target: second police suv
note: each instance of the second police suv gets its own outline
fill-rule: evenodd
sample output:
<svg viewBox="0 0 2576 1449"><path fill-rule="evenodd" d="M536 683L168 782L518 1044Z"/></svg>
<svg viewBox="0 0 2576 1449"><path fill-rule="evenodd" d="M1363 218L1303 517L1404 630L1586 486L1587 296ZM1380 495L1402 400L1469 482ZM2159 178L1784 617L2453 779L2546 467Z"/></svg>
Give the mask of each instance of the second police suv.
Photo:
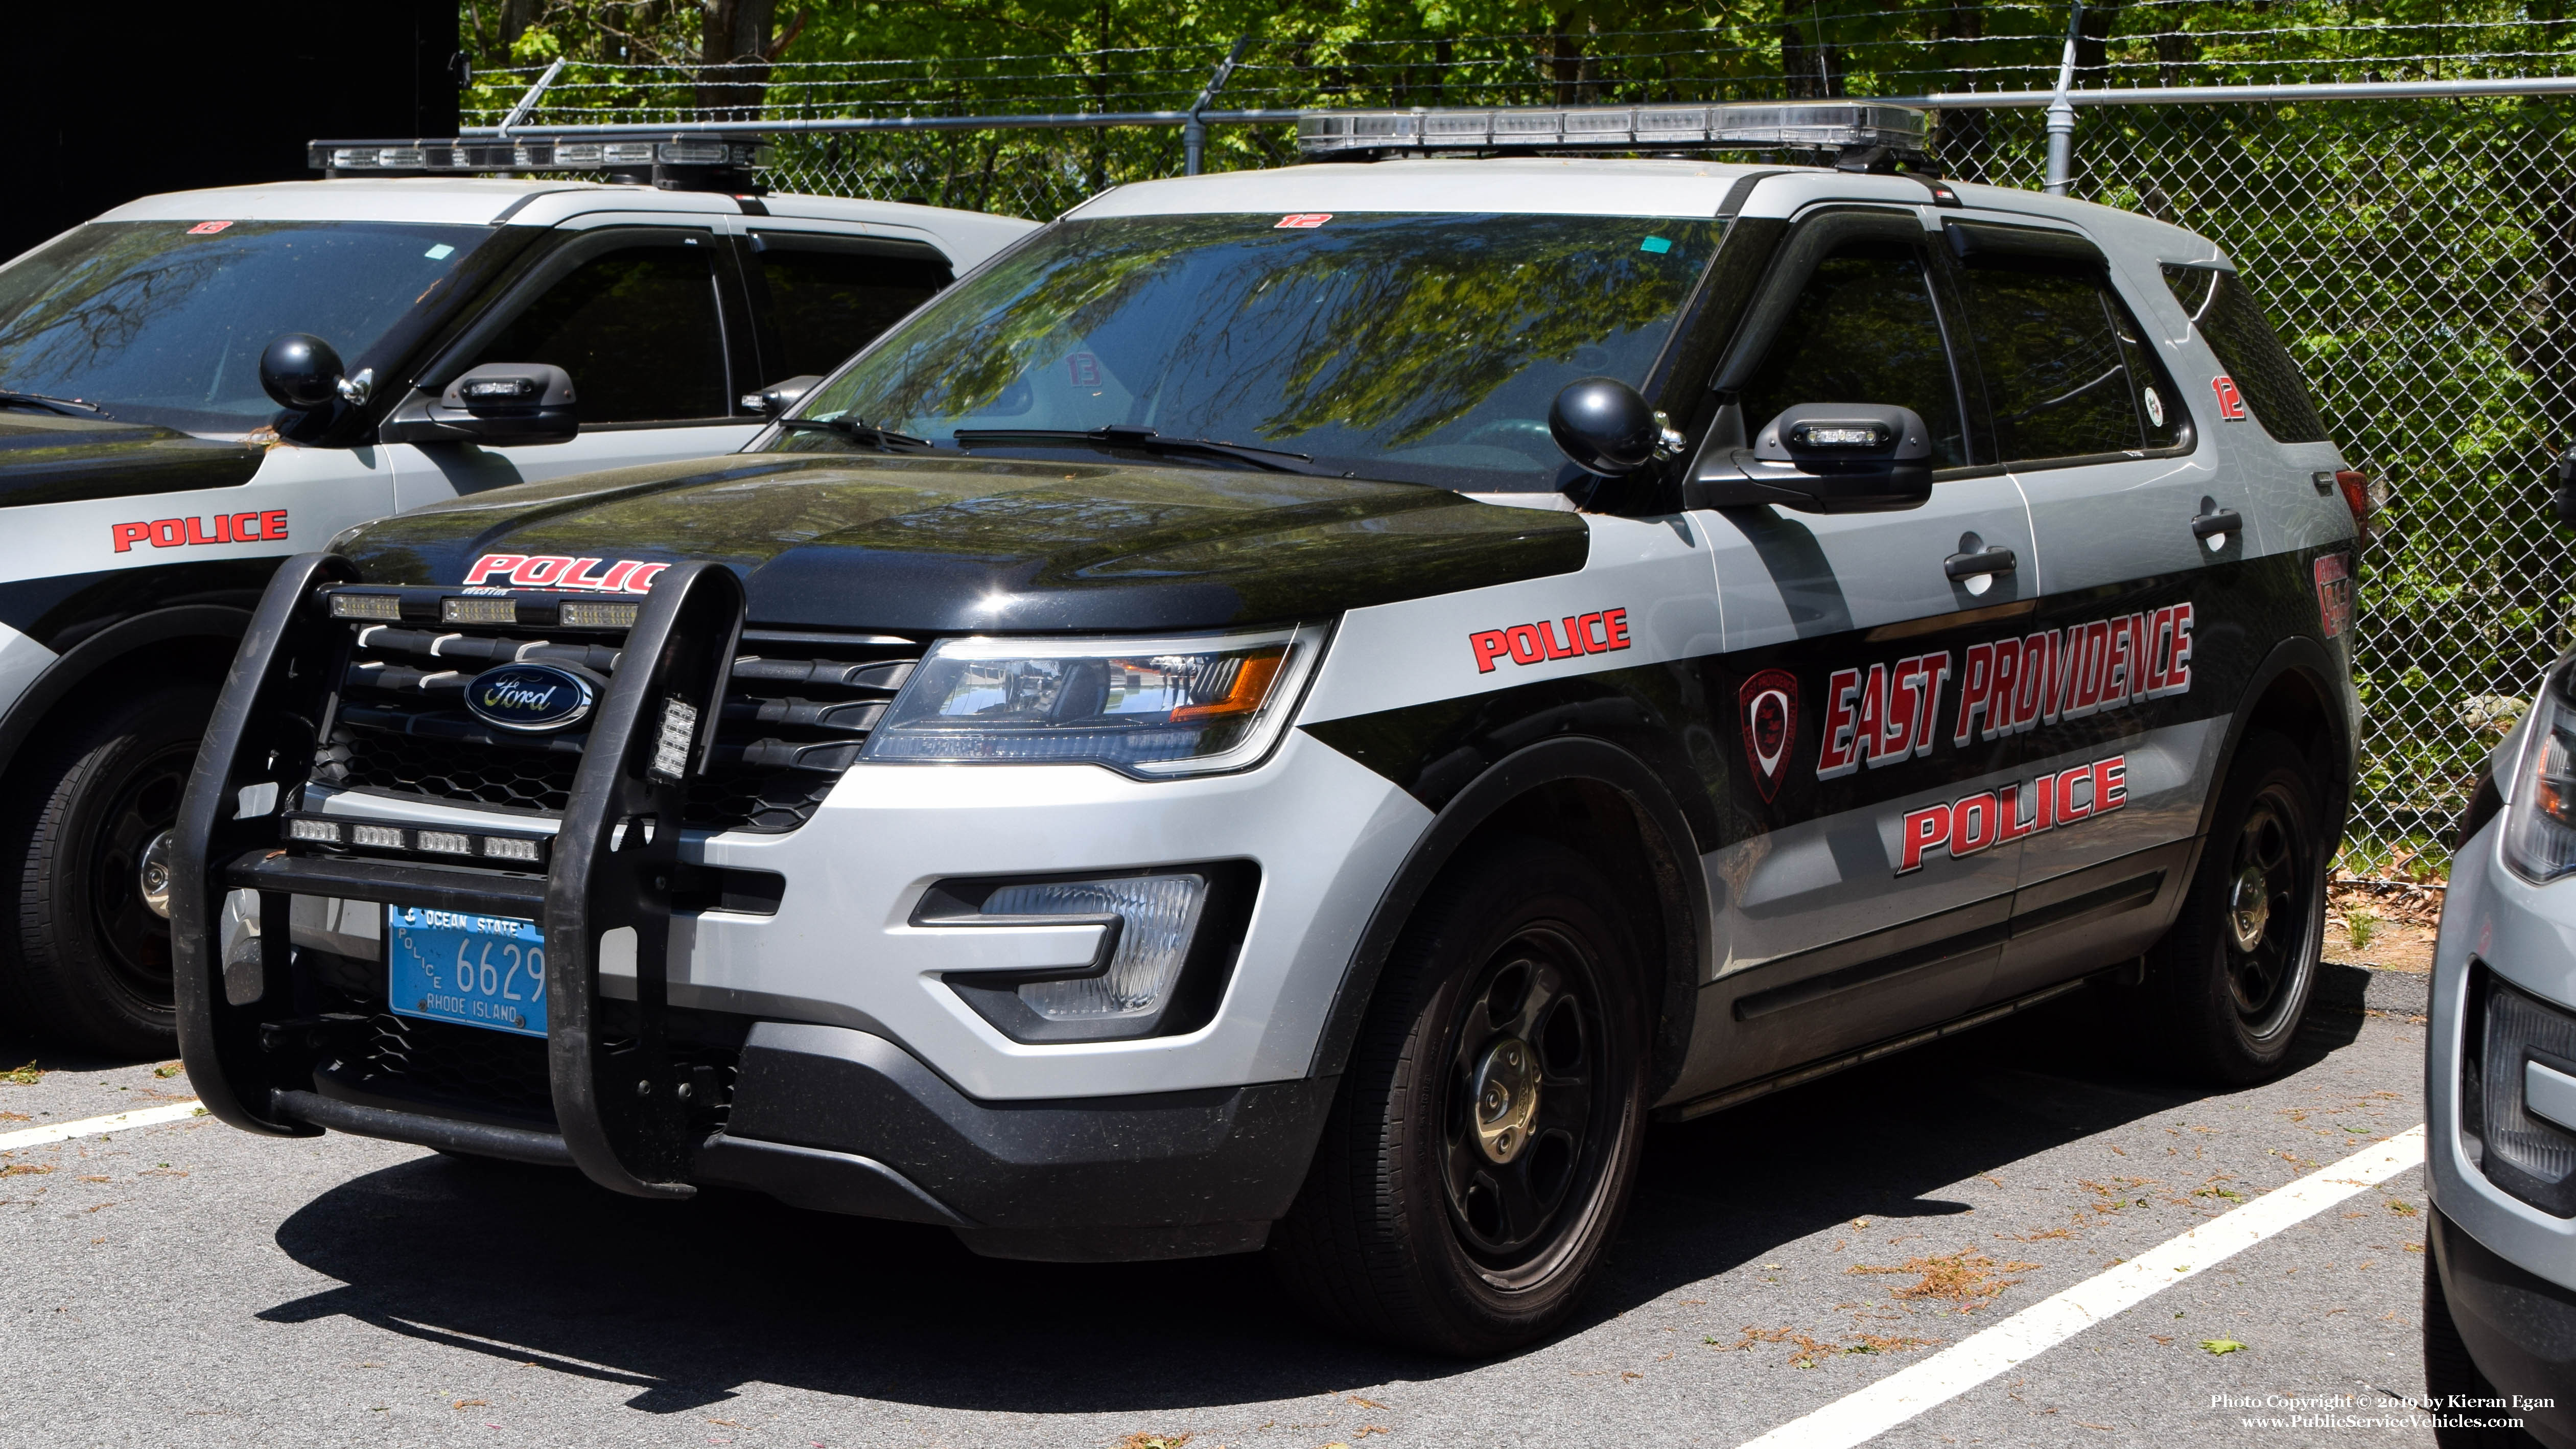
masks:
<svg viewBox="0 0 2576 1449"><path fill-rule="evenodd" d="M144 196L0 265L0 501L10 529L0 560L0 1006L18 1024L119 1056L162 1056L172 1048L171 957L159 852L225 669L277 562L363 520L536 477L733 452L762 430L782 379L826 372L961 271L1032 228L1015 219L908 205L746 192L749 146L699 141L569 145L491 142L314 145L310 160L328 179ZM503 416L468 378L491 363L544 366L557 397L544 416ZM478 178L518 163L599 181Z"/></svg>
<svg viewBox="0 0 2576 1449"><path fill-rule="evenodd" d="M191 784L173 852L183 1047L210 1108L257 1133L349 1132L577 1168L616 1191L671 1199L726 1183L816 1208L946 1225L980 1253L1063 1261L1270 1251L1292 1293L1329 1321L1442 1352L1489 1353L1560 1325L1618 1228L1649 1117L1688 1117L2098 982L2174 1068L2241 1083L2279 1066L2307 1004L2355 739L2349 632L2362 479L2347 470L2247 286L2211 241L2136 214L1897 170L1920 116L1838 105L1551 113L1336 113L1305 123L1313 165L1122 186L1020 241L875 343L739 455L501 489L355 529L287 566L264 599ZM1837 168L1549 156L1557 136L1596 152L1751 143L1840 149Z"/></svg>

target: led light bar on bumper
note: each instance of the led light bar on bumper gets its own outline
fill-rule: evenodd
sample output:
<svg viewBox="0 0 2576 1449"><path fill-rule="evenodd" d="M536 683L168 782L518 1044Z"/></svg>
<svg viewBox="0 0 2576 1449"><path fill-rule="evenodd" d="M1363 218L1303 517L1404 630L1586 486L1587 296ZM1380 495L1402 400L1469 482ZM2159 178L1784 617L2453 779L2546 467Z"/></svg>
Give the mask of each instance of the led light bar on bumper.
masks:
<svg viewBox="0 0 2576 1449"><path fill-rule="evenodd" d="M1079 968L1027 973L951 972L943 978L979 1014L1011 1039L1032 1043L1121 1040L1186 1033L1205 1024L1215 1011L1257 886L1257 869L1249 862L1233 861L1080 877L950 880L927 890L911 918L915 926L1010 929L1090 924L1104 928L1095 959Z"/></svg>
<svg viewBox="0 0 2576 1449"><path fill-rule="evenodd" d="M1604 152L1683 149L1820 150L1883 147L1894 153L1918 156L1928 153L1926 113L1906 107L1855 101L1609 107L1377 110L1331 111L1300 116L1297 142L1307 158L1324 159L1408 151L1553 151Z"/></svg>
<svg viewBox="0 0 2576 1449"><path fill-rule="evenodd" d="M415 827L396 822L290 812L282 816L281 837L290 844L318 846L337 851L354 850L427 857L522 871L544 871L550 860L551 836Z"/></svg>
<svg viewBox="0 0 2576 1449"><path fill-rule="evenodd" d="M882 762L1095 763L1141 778L1166 778L1241 769L1260 762L1284 730L1321 653L1326 633L1321 625L1231 635L1140 639L1051 640L981 637L944 640L923 660L870 738L863 758Z"/></svg>
<svg viewBox="0 0 2576 1449"><path fill-rule="evenodd" d="M2516 872L2535 884L2546 884L2576 871L2576 708L2571 708L2569 674L2563 669L2551 677L2539 693L2524 743L2518 777L2509 782L2507 820L2502 842L2504 859Z"/></svg>

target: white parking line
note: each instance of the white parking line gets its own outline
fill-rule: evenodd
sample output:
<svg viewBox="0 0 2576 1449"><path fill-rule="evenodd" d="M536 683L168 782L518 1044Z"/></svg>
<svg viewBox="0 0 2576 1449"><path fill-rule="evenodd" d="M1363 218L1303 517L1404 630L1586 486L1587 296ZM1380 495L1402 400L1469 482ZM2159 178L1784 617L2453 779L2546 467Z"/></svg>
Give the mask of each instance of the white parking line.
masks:
<svg viewBox="0 0 2576 1449"><path fill-rule="evenodd" d="M2424 1161L2425 1128L2419 1125L2256 1199L2097 1276L2075 1285L1932 1357L1750 1441L1741 1449L1850 1449L1989 1380L2150 1296Z"/></svg>
<svg viewBox="0 0 2576 1449"><path fill-rule="evenodd" d="M199 1115L203 1109L198 1101L192 1100L0 1134L0 1152L39 1146L71 1139L186 1119Z"/></svg>

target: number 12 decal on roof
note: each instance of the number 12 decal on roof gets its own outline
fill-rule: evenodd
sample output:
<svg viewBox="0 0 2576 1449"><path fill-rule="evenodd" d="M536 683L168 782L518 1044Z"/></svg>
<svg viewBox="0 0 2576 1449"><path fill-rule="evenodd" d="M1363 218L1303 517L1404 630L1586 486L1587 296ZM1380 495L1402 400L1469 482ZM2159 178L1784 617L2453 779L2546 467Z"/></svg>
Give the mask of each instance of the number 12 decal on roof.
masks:
<svg viewBox="0 0 2576 1449"><path fill-rule="evenodd" d="M1293 213L1283 216L1276 224L1275 229L1311 229L1320 227L1331 219L1332 213Z"/></svg>

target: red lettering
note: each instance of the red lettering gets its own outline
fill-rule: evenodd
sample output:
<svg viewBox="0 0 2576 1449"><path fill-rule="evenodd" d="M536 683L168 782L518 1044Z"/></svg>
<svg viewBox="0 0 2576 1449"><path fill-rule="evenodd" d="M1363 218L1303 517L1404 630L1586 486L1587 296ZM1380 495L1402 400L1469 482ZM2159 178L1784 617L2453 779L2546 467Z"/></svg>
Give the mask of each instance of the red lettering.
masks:
<svg viewBox="0 0 2576 1449"><path fill-rule="evenodd" d="M602 563L601 559L584 557L575 560L572 568L568 570L560 582L560 587L579 589L597 589L602 587L602 579L585 577L589 571Z"/></svg>
<svg viewBox="0 0 2576 1449"><path fill-rule="evenodd" d="M1886 717L1879 735L1871 741L1872 764L1890 763L1909 757L1918 706L1916 683L1926 662L1921 655L1898 660L1889 673L1886 700Z"/></svg>
<svg viewBox="0 0 2576 1449"><path fill-rule="evenodd" d="M1541 662L1546 656L1534 626L1523 625L1514 627L1507 631L1507 643L1511 656L1516 663L1527 665ZM633 583L629 590L641 592Z"/></svg>
<svg viewBox="0 0 2576 1449"><path fill-rule="evenodd" d="M2090 794L2081 808L2076 804L2074 791L2077 784L2089 782L2093 777L2090 765L2071 768L2056 775L2053 786L2056 797L2056 814L2060 824L2071 824L2093 814L2093 803Z"/></svg>
<svg viewBox="0 0 2576 1449"><path fill-rule="evenodd" d="M1952 832L1952 807L1946 803L1937 802L1905 814L1902 827L1903 843L1898 874L1908 873L1921 867L1926 850L1947 841Z"/></svg>
<svg viewBox="0 0 2576 1449"><path fill-rule="evenodd" d="M466 572L462 582L468 586L485 584L492 574L501 574L506 578L509 572L525 561L525 556L509 554L487 554L478 559Z"/></svg>
<svg viewBox="0 0 2576 1449"><path fill-rule="evenodd" d="M175 519L154 520L150 526L153 545L157 548L184 546L185 535L181 520Z"/></svg>
<svg viewBox="0 0 2576 1449"><path fill-rule="evenodd" d="M1584 652L1569 631L1566 642L1559 643L1556 626L1550 621L1542 620L1535 626L1541 644L1546 656L1550 660L1573 657Z"/></svg>
<svg viewBox="0 0 2576 1449"><path fill-rule="evenodd" d="M1957 801L1952 808L1952 828L1948 853L1954 858L1959 858L1991 848L2000 838L1998 802L1994 793L1983 793Z"/></svg>
<svg viewBox="0 0 2576 1449"><path fill-rule="evenodd" d="M2032 833L2050 831L2056 826L2055 805L2056 795L2054 775L2041 773L2034 782L2033 797L2035 815Z"/></svg>
<svg viewBox="0 0 2576 1449"><path fill-rule="evenodd" d="M191 517L185 520L187 542L191 545L210 544L226 540L207 535L203 520L195 517ZM218 522L219 528L222 521L219 515Z"/></svg>
<svg viewBox="0 0 2576 1449"><path fill-rule="evenodd" d="M1989 709L1987 720L1986 738L1999 738L2016 732L2019 727L2015 711L2023 665L2021 642L2014 638L1994 642L1993 678L1988 691Z"/></svg>
<svg viewBox="0 0 2576 1449"><path fill-rule="evenodd" d="M1998 803L1997 843L2010 843L2031 833L2033 828L2020 824L2018 799L2019 785L2015 783L2002 786L1997 793Z"/></svg>
<svg viewBox="0 0 2576 1449"><path fill-rule="evenodd" d="M2022 643L2019 680L2013 704L2013 711L2017 729L2026 730L2042 722L2053 681L2053 632L2045 631L2028 636Z"/></svg>
<svg viewBox="0 0 2576 1449"><path fill-rule="evenodd" d="M247 512L230 516L231 533L234 541L241 542L262 541L259 529L260 514L254 512Z"/></svg>
<svg viewBox="0 0 2576 1449"><path fill-rule="evenodd" d="M1970 742L1972 722L1986 713L1989 705L1988 694L1992 686L1994 663L1994 646L1990 643L1978 643L1967 648L1962 669L1962 686L1953 738L1954 746L1964 747Z"/></svg>
<svg viewBox="0 0 2576 1449"><path fill-rule="evenodd" d="M2071 717L2083 717L2093 713L2102 705L2110 650L2108 622L2104 621L2083 626L2080 661L2073 708L2068 712Z"/></svg>
<svg viewBox="0 0 2576 1449"><path fill-rule="evenodd" d="M546 587L555 583L573 562L570 558L559 556L529 556L512 570L509 581L515 587Z"/></svg>
<svg viewBox="0 0 2576 1449"><path fill-rule="evenodd" d="M2096 762L2088 769L2093 785L2093 813L2103 813L2120 808L2126 803L2125 786L2125 755Z"/></svg>
<svg viewBox="0 0 2576 1449"><path fill-rule="evenodd" d="M1887 678L1884 666L1872 664L1868 671L1865 683L1858 695L1854 727L1854 749L1859 757L1874 764L1882 762L1881 739L1885 729Z"/></svg>
<svg viewBox="0 0 2576 1449"><path fill-rule="evenodd" d="M1839 778L1857 769L1858 757L1854 735L1855 721L1853 700L1861 685L1861 674L1853 668L1832 672L1826 688L1826 716L1817 768L1819 779Z"/></svg>
<svg viewBox="0 0 2576 1449"><path fill-rule="evenodd" d="M112 524L113 549L116 553L128 552L134 544L148 540L151 535L151 524L142 522Z"/></svg>
<svg viewBox="0 0 2576 1449"><path fill-rule="evenodd" d="M641 594L649 591L651 580L670 567L669 563L637 563L624 583L624 591Z"/></svg>
<svg viewBox="0 0 2576 1449"><path fill-rule="evenodd" d="M1610 650L1622 650L1630 647L1626 610L1622 608L1605 611L1604 617Z"/></svg>
<svg viewBox="0 0 2576 1449"><path fill-rule="evenodd" d="M1936 655L1921 656L1925 662L1917 677L1920 682L1921 705L1915 717L1912 753L1918 757L1929 755L1933 747L1941 693L1951 669L1951 656L1946 650Z"/></svg>
<svg viewBox="0 0 2576 1449"><path fill-rule="evenodd" d="M259 515L262 540L281 541L288 538L288 514L286 510L265 511Z"/></svg>
<svg viewBox="0 0 2576 1449"><path fill-rule="evenodd" d="M1507 649L1505 633L1500 630L1489 630L1472 634L1469 641L1474 652L1479 672L1488 673L1493 671L1495 657ZM632 566L622 564L617 571L621 574Z"/></svg>
<svg viewBox="0 0 2576 1449"><path fill-rule="evenodd" d="M2170 668L2166 677L2166 689L2171 693L2187 692L2191 685L2191 674L2189 666L2194 606L2187 601L2174 608L2175 641Z"/></svg>
<svg viewBox="0 0 2576 1449"><path fill-rule="evenodd" d="M1590 652L1588 633L1583 623L1583 616L1567 616L1562 622L1565 636L1570 647L1569 653L1575 655Z"/></svg>
<svg viewBox="0 0 2576 1449"><path fill-rule="evenodd" d="M1584 646L1587 652L1604 652L1610 647L1607 629L1600 612L1583 614L1578 621L1582 631ZM1596 626L1602 629L1596 641L1593 631Z"/></svg>

